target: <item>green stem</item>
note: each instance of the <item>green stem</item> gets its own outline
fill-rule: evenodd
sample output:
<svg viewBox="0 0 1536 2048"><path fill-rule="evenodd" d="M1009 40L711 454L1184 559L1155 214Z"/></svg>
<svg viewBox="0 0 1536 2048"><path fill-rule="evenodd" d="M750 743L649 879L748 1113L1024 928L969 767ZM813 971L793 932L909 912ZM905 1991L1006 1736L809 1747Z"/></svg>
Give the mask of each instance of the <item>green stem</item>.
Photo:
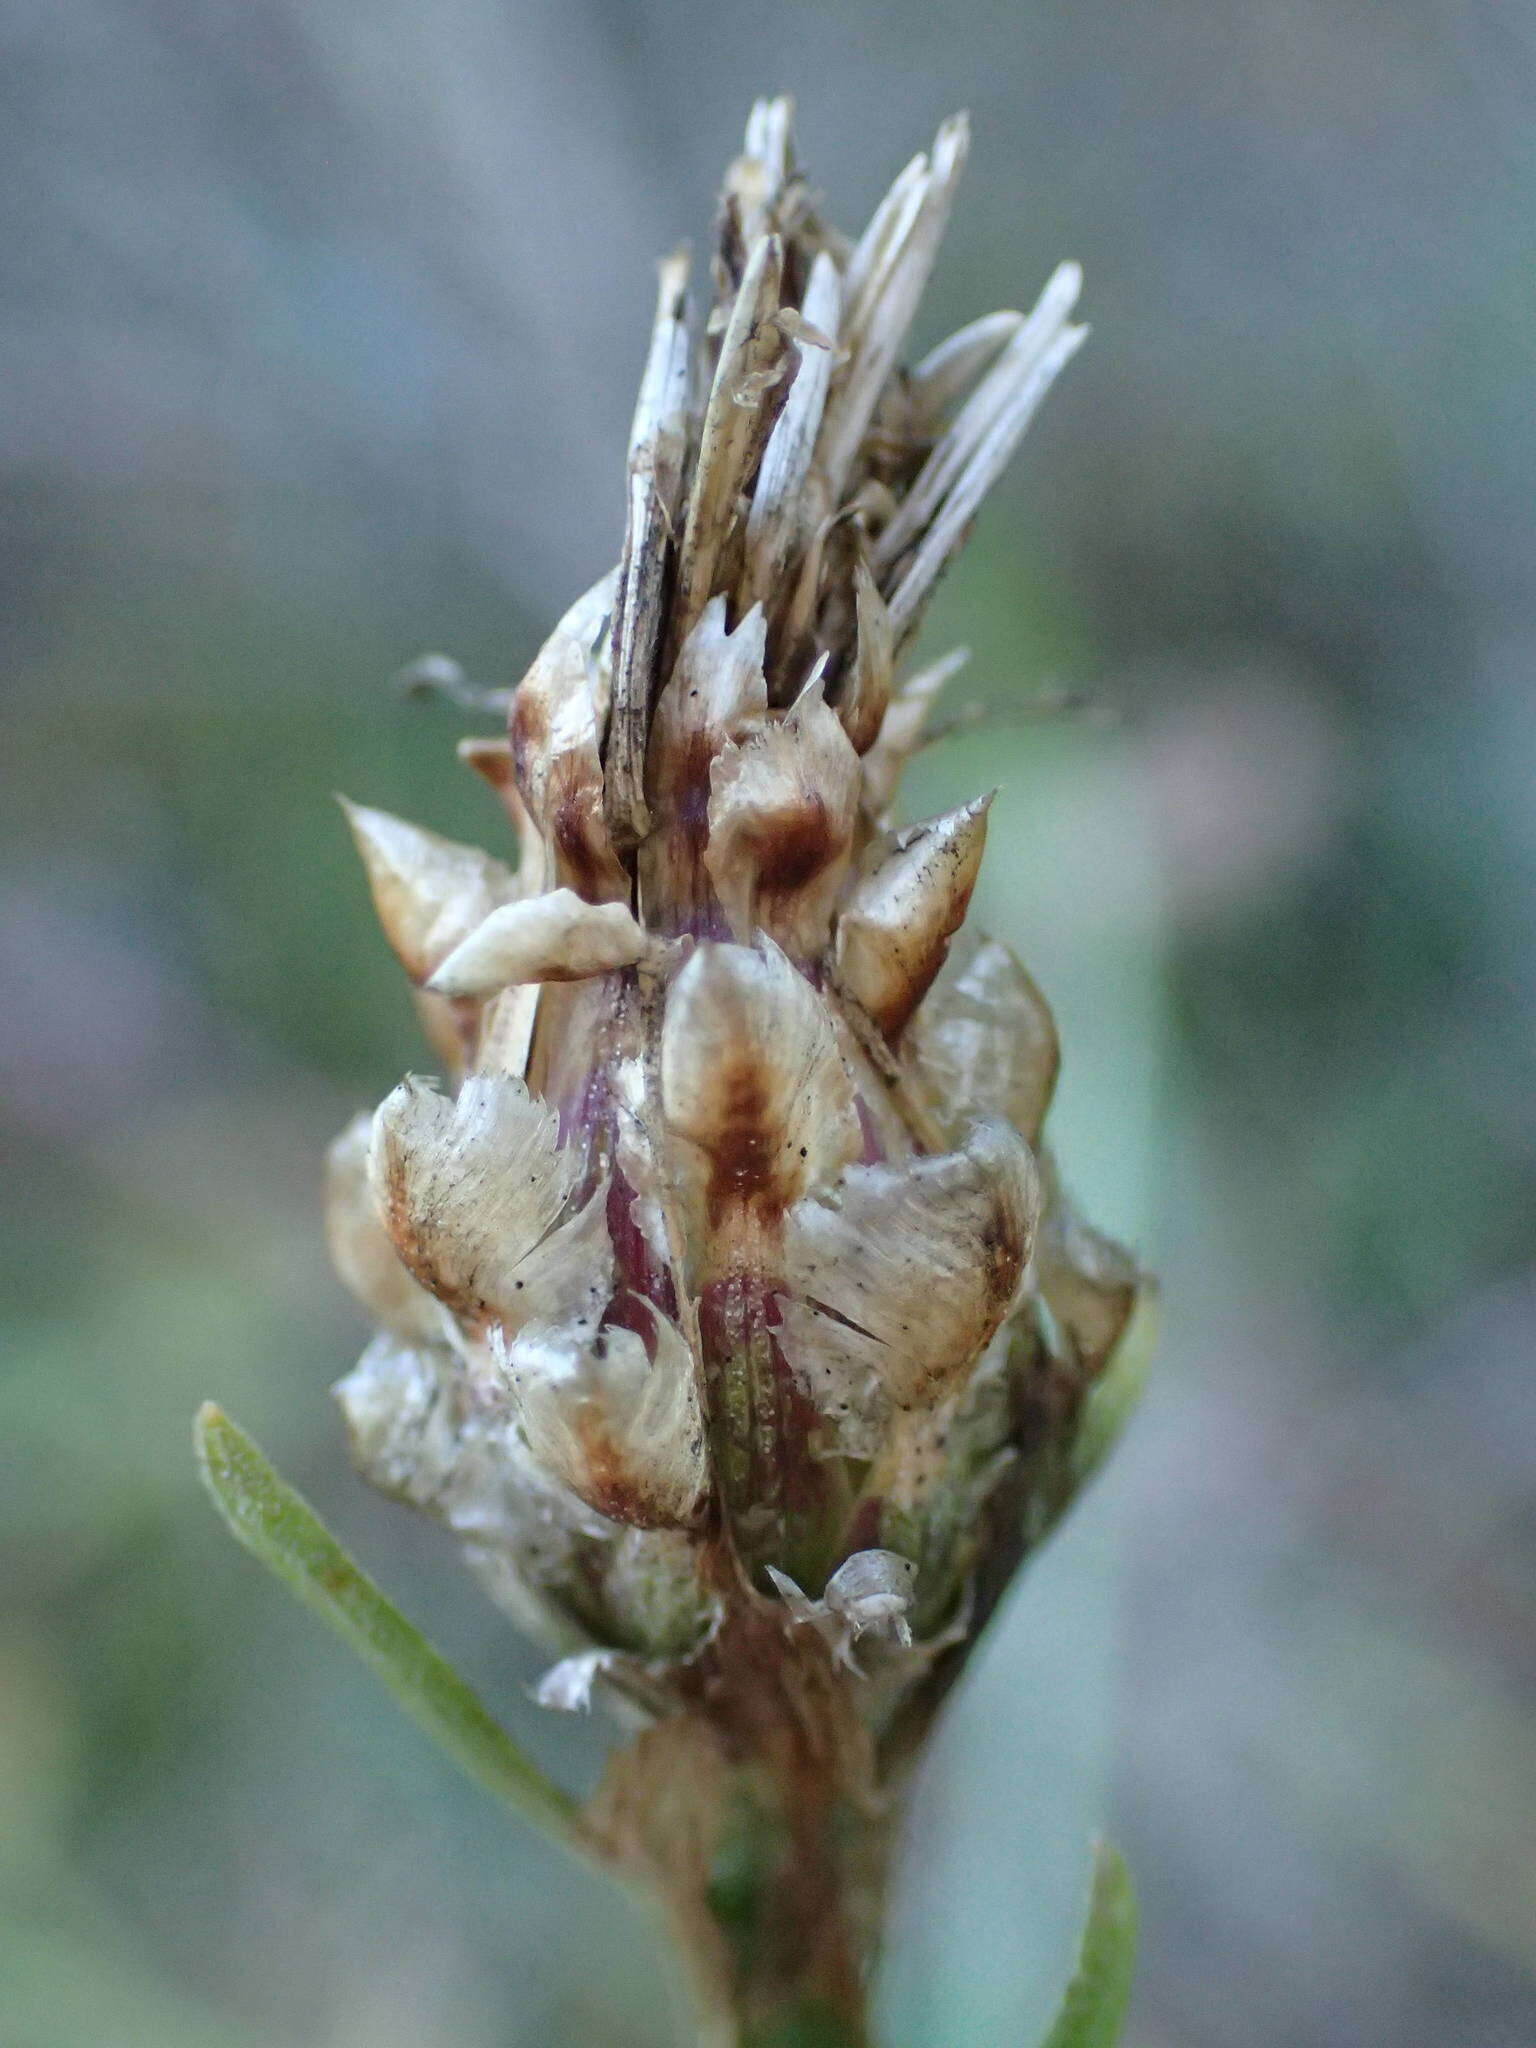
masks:
<svg viewBox="0 0 1536 2048"><path fill-rule="evenodd" d="M852 1794L843 1760L835 1755L794 1755L792 1747L737 1764L723 1810L704 1904L724 1963L719 1991L734 2023L732 2048L869 2048L867 1996L882 1924L889 1845L887 1817Z"/></svg>

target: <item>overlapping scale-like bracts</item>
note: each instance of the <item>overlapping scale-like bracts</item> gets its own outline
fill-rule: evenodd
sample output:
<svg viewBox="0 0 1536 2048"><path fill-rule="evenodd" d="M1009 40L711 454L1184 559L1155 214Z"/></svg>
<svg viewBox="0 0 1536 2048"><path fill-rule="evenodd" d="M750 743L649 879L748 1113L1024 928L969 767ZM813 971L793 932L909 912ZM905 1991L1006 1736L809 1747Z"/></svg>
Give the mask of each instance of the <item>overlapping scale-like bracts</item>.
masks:
<svg viewBox="0 0 1536 2048"><path fill-rule="evenodd" d="M461 752L503 799L517 842L516 866L358 805L347 809L386 934L414 986L442 1081L408 1079L332 1148L329 1226L338 1267L382 1331L339 1390L358 1462L371 1480L443 1521L507 1611L575 1658L546 1694L569 1705L599 1676L651 1707L734 1604L776 1603L788 1627L820 1627L886 1714L935 1649L963 1635L980 1587L1021 1553L1057 1494L1081 1403L1123 1333L1137 1289L1130 1260L1070 1215L1039 1145L1059 1055L1045 1000L1003 947L961 933L985 845L987 798L903 829L890 816L899 776L953 661L898 678L928 597L1045 391L1079 344L1076 267L1060 268L1032 312L981 318L908 370L899 359L950 210L968 139L956 120L906 169L855 245L825 226L793 160L785 103L762 102L727 181L707 277L694 296L683 257L666 260L633 429L620 563L561 619L511 699L507 738L467 740Z"/></svg>

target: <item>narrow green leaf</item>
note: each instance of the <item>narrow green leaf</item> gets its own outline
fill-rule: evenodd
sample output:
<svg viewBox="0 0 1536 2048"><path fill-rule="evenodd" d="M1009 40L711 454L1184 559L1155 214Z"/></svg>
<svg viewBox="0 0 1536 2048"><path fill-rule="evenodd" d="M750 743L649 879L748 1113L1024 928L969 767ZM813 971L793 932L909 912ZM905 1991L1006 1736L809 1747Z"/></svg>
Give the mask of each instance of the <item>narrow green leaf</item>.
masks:
<svg viewBox="0 0 1536 2048"><path fill-rule="evenodd" d="M553 1783L516 1746L461 1677L342 1550L302 1497L278 1476L256 1445L213 1404L205 1404L195 1419L194 1440L203 1480L234 1536L360 1654L411 1716L475 1781L584 1860L593 1859L576 1802Z"/></svg>
<svg viewBox="0 0 1536 2048"><path fill-rule="evenodd" d="M1080 1944L1077 1967L1043 2048L1114 2048L1129 2001L1136 1950L1137 1912L1133 1886L1124 1860L1111 1845L1097 1843L1088 1912Z"/></svg>

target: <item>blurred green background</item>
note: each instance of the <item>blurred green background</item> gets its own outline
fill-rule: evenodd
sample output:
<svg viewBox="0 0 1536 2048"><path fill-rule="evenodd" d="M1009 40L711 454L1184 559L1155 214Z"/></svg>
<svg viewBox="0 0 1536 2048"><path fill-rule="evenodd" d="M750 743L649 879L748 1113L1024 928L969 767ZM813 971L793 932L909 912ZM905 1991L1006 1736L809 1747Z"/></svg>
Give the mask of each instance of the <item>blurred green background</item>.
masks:
<svg viewBox="0 0 1536 2048"><path fill-rule="evenodd" d="M423 1055L330 798L335 788L464 837L496 838L495 805L451 759L464 715L393 694L390 673L428 647L500 685L615 552L626 429L658 252L706 229L715 181L757 91L795 91L803 157L848 227L951 106L973 111L973 167L920 339L1035 291L1059 256L1083 260L1094 329L944 591L927 642L976 650L955 700L998 712L923 760L913 814L1000 782L981 916L1021 948L1059 1010L1068 1062L1054 1129L1073 1183L1164 1277L1160 1377L1112 1475L1003 1614L922 1784L884 1999L892 2048L1026 2048L1065 1969L1092 1826L1126 1844L1146 1906L1131 2048L1529 2048L1536 2035L1536 1267L1533 235L1536 20L1522 4L1281 5L678 1L11 0L4 19L0 347L4 686L0 1490L0 2043L5 2048L664 2048L675 2021L643 1927L483 1804L223 1535L194 1488L187 1427L205 1395L233 1411L555 1769L590 1776L602 1731L541 1716L523 1693L539 1660L506 1634L434 1532L369 1497L347 1471L328 1391L364 1335L325 1267L315 1185L324 1141ZM1063 686L1098 712L1044 722L1019 710Z"/></svg>

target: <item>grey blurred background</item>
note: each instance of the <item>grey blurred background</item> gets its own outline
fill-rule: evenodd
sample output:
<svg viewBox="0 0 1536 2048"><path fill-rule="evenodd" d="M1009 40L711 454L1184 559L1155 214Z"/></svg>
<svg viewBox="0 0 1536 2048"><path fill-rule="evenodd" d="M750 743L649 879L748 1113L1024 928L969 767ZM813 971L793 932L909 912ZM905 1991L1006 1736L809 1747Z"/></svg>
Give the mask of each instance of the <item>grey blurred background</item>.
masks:
<svg viewBox="0 0 1536 2048"><path fill-rule="evenodd" d="M922 1787L884 2000L891 2048L1026 2048L1066 1967L1090 1829L1107 1824L1129 1851L1146 1905L1132 2048L1527 2048L1536 2037L1536 1157L1531 1028L1536 979L1536 518L1532 517L1536 16L1521 0L1037 5L486 0L9 0L0 88L3 788L0 1499L0 2041L7 2048L663 2048L676 2024L643 1927L482 1805L214 1525L190 1474L189 1414L211 1394L248 1425L553 1768L589 1776L601 1731L541 1717L523 1693L538 1660L506 1637L434 1533L370 1499L347 1472L327 1391L363 1335L325 1268L314 1185L323 1141L422 1055L328 793L337 788L465 837L495 838L494 807L451 760L464 715L392 694L390 672L430 647L503 684L616 549L625 432L659 252L707 226L714 186L755 92L795 92L803 157L848 227L952 106L974 114L972 170L921 337L1034 292L1059 256L1083 260L1094 329L945 590L927 642L976 650L956 698L998 711L921 764L913 813L1000 781L982 915L1023 950L1060 1012L1068 1055L1057 1138L1087 1205L1138 1244L1165 1282L1159 1378L1115 1471L1004 1613ZM1019 708L1069 686L1111 715L1041 722Z"/></svg>

